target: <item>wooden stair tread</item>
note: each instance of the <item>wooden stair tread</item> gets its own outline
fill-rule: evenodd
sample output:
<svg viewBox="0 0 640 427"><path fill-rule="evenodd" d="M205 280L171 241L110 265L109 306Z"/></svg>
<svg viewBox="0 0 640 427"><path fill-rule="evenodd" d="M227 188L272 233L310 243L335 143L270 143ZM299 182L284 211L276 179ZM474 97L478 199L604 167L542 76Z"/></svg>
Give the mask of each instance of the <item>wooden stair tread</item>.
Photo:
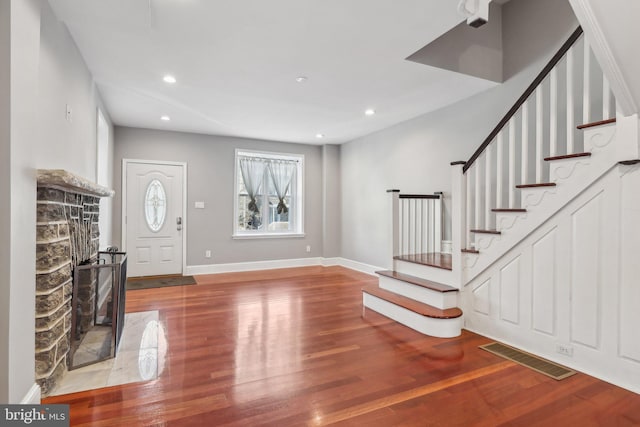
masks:
<svg viewBox="0 0 640 427"><path fill-rule="evenodd" d="M392 303L426 317L438 319L448 319L457 318L462 316L462 312L459 308L441 309L428 305L380 288L376 285L369 285L362 288L362 291L366 293Z"/></svg>
<svg viewBox="0 0 640 427"><path fill-rule="evenodd" d="M394 259L397 260L419 264L443 269L448 270L452 270L452 261L451 254L437 253L423 253L419 254L411 254L394 256Z"/></svg>
<svg viewBox="0 0 640 427"><path fill-rule="evenodd" d="M462 250L461 248L461 252L466 253L477 254L481 253L478 250L474 249L467 248L463 248Z"/></svg>
<svg viewBox="0 0 640 427"><path fill-rule="evenodd" d="M494 234L498 235L502 233L501 232L497 230L485 230L477 229L473 229L469 231L473 233L490 234Z"/></svg>
<svg viewBox="0 0 640 427"><path fill-rule="evenodd" d="M607 124L614 123L616 122L616 118L610 118L612 119L603 120L590 123L588 123L577 126L577 129L583 129L598 126Z"/></svg>
<svg viewBox="0 0 640 427"><path fill-rule="evenodd" d="M564 155L548 157L544 158L545 161L549 161L560 160L577 158L586 157L590 157L592 153L588 152L583 152L581 153L577 153Z"/></svg>
<svg viewBox="0 0 640 427"><path fill-rule="evenodd" d="M375 273L382 276L388 277L406 282L415 285L439 292L456 292L459 290L448 285L447 285L406 274L388 270L382 271L376 271Z"/></svg>
<svg viewBox="0 0 640 427"><path fill-rule="evenodd" d="M502 213L510 213L508 212L523 213L528 211L526 209L516 208L496 208L491 210L493 211L491 212Z"/></svg>
<svg viewBox="0 0 640 427"><path fill-rule="evenodd" d="M516 185L516 188L520 189L527 188L547 187L557 186L556 185L556 183L538 183L534 184L524 184Z"/></svg>
<svg viewBox="0 0 640 427"><path fill-rule="evenodd" d="M626 166L634 165L640 163L640 159L635 159L631 160L619 161L618 163L622 165L628 165Z"/></svg>

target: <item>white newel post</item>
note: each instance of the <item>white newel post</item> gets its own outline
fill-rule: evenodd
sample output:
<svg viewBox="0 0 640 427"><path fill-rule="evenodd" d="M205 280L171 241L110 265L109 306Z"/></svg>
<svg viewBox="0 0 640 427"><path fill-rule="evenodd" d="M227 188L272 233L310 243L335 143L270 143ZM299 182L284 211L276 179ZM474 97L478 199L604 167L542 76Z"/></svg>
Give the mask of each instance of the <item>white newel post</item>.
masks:
<svg viewBox="0 0 640 427"><path fill-rule="evenodd" d="M400 190L395 189L387 190L387 192L390 196L391 210L391 222L390 220L391 227L390 234L391 238L390 253L387 259L388 264L387 268L394 271L394 257L399 255L400 241L400 231L399 229L400 225L399 198Z"/></svg>
<svg viewBox="0 0 640 427"><path fill-rule="evenodd" d="M630 116L624 117L618 114L616 121L616 160L619 161L633 160L640 159L640 120L637 113Z"/></svg>
<svg viewBox="0 0 640 427"><path fill-rule="evenodd" d="M453 162L452 167L451 213L452 266L452 271L456 282L451 284L462 289L462 249L467 247L466 236L466 182L463 170L464 162Z"/></svg>

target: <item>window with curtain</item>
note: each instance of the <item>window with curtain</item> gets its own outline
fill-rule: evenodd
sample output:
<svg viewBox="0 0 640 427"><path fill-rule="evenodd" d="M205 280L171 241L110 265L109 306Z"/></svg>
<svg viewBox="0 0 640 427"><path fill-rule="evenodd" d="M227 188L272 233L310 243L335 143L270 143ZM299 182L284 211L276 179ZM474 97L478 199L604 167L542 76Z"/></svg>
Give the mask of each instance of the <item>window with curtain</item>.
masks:
<svg viewBox="0 0 640 427"><path fill-rule="evenodd" d="M282 154L236 150L235 209L234 237L270 237L303 235L302 195L302 184L304 156L292 154Z"/></svg>

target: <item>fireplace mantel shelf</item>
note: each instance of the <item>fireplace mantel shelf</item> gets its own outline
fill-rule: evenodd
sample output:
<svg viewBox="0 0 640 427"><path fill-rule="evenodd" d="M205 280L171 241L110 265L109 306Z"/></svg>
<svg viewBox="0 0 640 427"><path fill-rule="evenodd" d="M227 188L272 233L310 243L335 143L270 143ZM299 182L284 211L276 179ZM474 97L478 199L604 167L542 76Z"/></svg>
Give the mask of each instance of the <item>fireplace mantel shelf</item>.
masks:
<svg viewBox="0 0 640 427"><path fill-rule="evenodd" d="M84 178L62 169L37 169L37 183L38 187L56 188L61 190L79 193L99 197L112 197L115 193L114 191L90 181Z"/></svg>

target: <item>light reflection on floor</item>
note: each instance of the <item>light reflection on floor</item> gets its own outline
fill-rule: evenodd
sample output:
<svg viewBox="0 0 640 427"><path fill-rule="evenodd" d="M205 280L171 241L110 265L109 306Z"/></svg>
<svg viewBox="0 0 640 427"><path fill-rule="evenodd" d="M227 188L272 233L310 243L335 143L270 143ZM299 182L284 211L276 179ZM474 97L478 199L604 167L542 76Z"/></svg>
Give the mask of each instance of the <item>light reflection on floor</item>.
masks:
<svg viewBox="0 0 640 427"><path fill-rule="evenodd" d="M115 358L66 372L56 387L49 395L52 396L136 382L154 380L162 373L167 347L166 336L162 325L159 321L158 310L134 313L126 313L125 318L125 326L123 331L118 353Z"/></svg>

